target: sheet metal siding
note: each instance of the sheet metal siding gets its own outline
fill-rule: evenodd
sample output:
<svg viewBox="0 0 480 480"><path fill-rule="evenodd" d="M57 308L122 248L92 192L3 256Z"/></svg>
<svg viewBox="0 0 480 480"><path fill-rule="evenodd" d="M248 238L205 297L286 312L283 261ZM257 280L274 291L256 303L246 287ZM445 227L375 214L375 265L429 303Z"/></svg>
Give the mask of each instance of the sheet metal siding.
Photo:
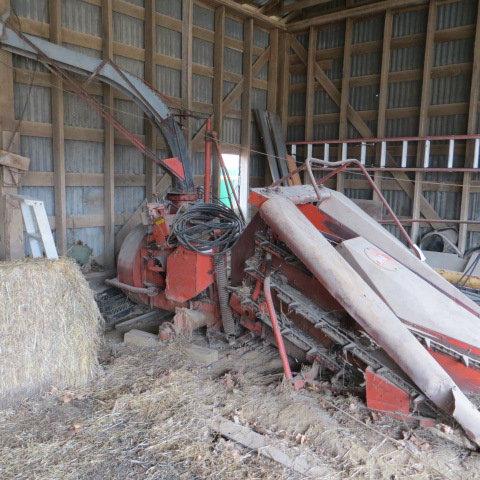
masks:
<svg viewBox="0 0 480 480"><path fill-rule="evenodd" d="M345 194L348 198L355 199L371 199L372 194L370 189L355 189L345 188Z"/></svg>
<svg viewBox="0 0 480 480"><path fill-rule="evenodd" d="M225 17L225 36L239 40L243 40L244 36L243 25L242 23L236 20L229 17Z"/></svg>
<svg viewBox="0 0 480 480"><path fill-rule="evenodd" d="M454 27L473 24L475 20L477 0L463 0L455 3L448 3L439 5L437 9L437 29L439 30Z"/></svg>
<svg viewBox="0 0 480 480"><path fill-rule="evenodd" d="M468 232L468 234L467 239L468 237L467 245L467 249L471 249L476 248L480 246L480 232Z"/></svg>
<svg viewBox="0 0 480 480"><path fill-rule="evenodd" d="M317 49L328 49L333 48L340 47L344 46L345 28L344 22L338 22L340 23L330 24L319 28L318 33Z"/></svg>
<svg viewBox="0 0 480 480"><path fill-rule="evenodd" d="M114 205L115 213L118 215L132 214L138 207L142 203L145 198L145 187L138 186L122 187L115 187L114 192Z"/></svg>
<svg viewBox="0 0 480 480"><path fill-rule="evenodd" d="M157 65L156 70L157 75L156 84L159 91L167 95L180 98L181 96L181 71L160 65Z"/></svg>
<svg viewBox="0 0 480 480"><path fill-rule="evenodd" d="M435 43L435 48L434 65L437 66L461 63L466 63L471 62L473 55L473 38L468 38L464 39L460 39L444 42Z"/></svg>
<svg viewBox="0 0 480 480"><path fill-rule="evenodd" d="M471 193L470 196L469 210L469 214L468 218L469 220L480 221L480 193Z"/></svg>
<svg viewBox="0 0 480 480"><path fill-rule="evenodd" d="M399 108L416 106L420 105L422 84L421 80L413 80L410 81L390 83L388 87L388 108Z"/></svg>
<svg viewBox="0 0 480 480"><path fill-rule="evenodd" d="M366 20L357 21L353 24L352 39L353 44L368 42L383 39L384 21L383 16L378 16L365 19Z"/></svg>
<svg viewBox="0 0 480 480"><path fill-rule="evenodd" d="M214 30L214 16L215 18L214 10L202 7L194 3L193 8L193 25L212 31Z"/></svg>
<svg viewBox="0 0 480 480"><path fill-rule="evenodd" d="M197 38L193 38L193 54L192 52L193 62L195 63L211 67L213 67L214 50L213 43L202 39Z"/></svg>
<svg viewBox="0 0 480 480"><path fill-rule="evenodd" d="M113 12L113 25L114 41L140 48L144 48L144 23L142 20L123 14L117 12Z"/></svg>
<svg viewBox="0 0 480 480"><path fill-rule="evenodd" d="M320 123L314 124L313 129L313 138L316 140L325 140L334 138L338 138L339 134L339 128L338 123L325 123ZM324 153L322 151L321 155Z"/></svg>
<svg viewBox="0 0 480 480"><path fill-rule="evenodd" d="M304 124L297 124L293 125L288 125L287 130L287 141L303 141L305 137L305 128Z"/></svg>
<svg viewBox="0 0 480 480"><path fill-rule="evenodd" d="M236 118L224 117L222 125L222 141L230 144L239 145L241 142L241 120Z"/></svg>
<svg viewBox="0 0 480 480"><path fill-rule="evenodd" d="M182 19L182 0L156 0L156 11L162 14L175 18Z"/></svg>
<svg viewBox="0 0 480 480"><path fill-rule="evenodd" d="M136 148L130 145L122 145L116 144L114 147L114 174L131 174L140 175L145 174L145 159L141 152Z"/></svg>
<svg viewBox="0 0 480 480"><path fill-rule="evenodd" d="M355 86L351 87L349 92L350 96L350 103L354 109L361 111L366 110L375 110L378 108L378 104L379 84L372 84L374 85Z"/></svg>
<svg viewBox="0 0 480 480"><path fill-rule="evenodd" d="M14 83L14 104L15 118L29 121L51 123L51 92L50 88L33 85L32 86L18 83Z"/></svg>
<svg viewBox="0 0 480 480"><path fill-rule="evenodd" d="M67 216L92 215L98 215L103 213L104 209L104 191L103 187L89 187L67 186L66 189L66 210Z"/></svg>
<svg viewBox="0 0 480 480"><path fill-rule="evenodd" d="M351 56L351 76L354 77L370 75L375 74L379 74L381 69L381 52L372 52L368 53Z"/></svg>
<svg viewBox="0 0 480 480"><path fill-rule="evenodd" d="M425 189L423 193L427 200L433 207L442 219L458 219L460 215L461 192L428 191Z"/></svg>
<svg viewBox="0 0 480 480"><path fill-rule="evenodd" d="M101 11L101 7L81 0L62 0L62 25L66 28L79 32L97 36L101 36L102 26Z"/></svg>
<svg viewBox="0 0 480 480"><path fill-rule="evenodd" d="M253 88L252 91L251 108L255 108L265 110L267 109L267 92L266 90Z"/></svg>
<svg viewBox="0 0 480 480"><path fill-rule="evenodd" d="M48 72L48 69L39 62L35 60L17 55L12 53L12 64L14 68L17 68L27 70L31 72Z"/></svg>
<svg viewBox="0 0 480 480"><path fill-rule="evenodd" d="M267 62L259 71L257 75L253 77L255 78L267 81L268 80L268 76L269 62ZM254 64L257 58L257 56L253 56L254 58Z"/></svg>
<svg viewBox="0 0 480 480"><path fill-rule="evenodd" d="M307 77L305 72L291 72L290 75L290 83L291 85L300 84L306 84L307 80Z"/></svg>
<svg viewBox="0 0 480 480"><path fill-rule="evenodd" d="M49 21L49 15L48 0L11 0L12 11L20 17L24 17L43 22L48 23Z"/></svg>
<svg viewBox="0 0 480 480"><path fill-rule="evenodd" d="M144 119L143 112L137 104L130 100L126 100L115 98L114 100L115 118L126 128L131 132L143 135L144 133Z"/></svg>
<svg viewBox="0 0 480 480"><path fill-rule="evenodd" d="M305 115L306 95L305 91L292 91L289 96L289 116L300 116Z"/></svg>
<svg viewBox="0 0 480 480"><path fill-rule="evenodd" d="M456 114L458 115L442 116L430 117L429 122L429 135L438 135L461 134L465 133L467 128L467 114Z"/></svg>
<svg viewBox="0 0 480 480"><path fill-rule="evenodd" d="M224 99L227 97L234 88L236 84L235 82L225 81L223 83L223 87ZM238 97L232 104L232 110L235 111L240 111L241 109L241 97Z"/></svg>
<svg viewBox="0 0 480 480"><path fill-rule="evenodd" d="M462 74L450 77L438 77L432 79L431 88L431 104L434 105L443 104L468 102L470 94L470 75Z"/></svg>
<svg viewBox="0 0 480 480"><path fill-rule="evenodd" d="M52 138L27 136L22 135L20 138L20 154L29 158L30 160L29 171L49 172L53 172L53 151Z"/></svg>
<svg viewBox="0 0 480 480"><path fill-rule="evenodd" d="M55 202L54 187L48 186L22 186L19 190L20 195L23 195L33 199L43 201L44 203L45 209L48 216L55 216Z"/></svg>
<svg viewBox="0 0 480 480"><path fill-rule="evenodd" d="M314 115L318 115L324 113L339 113L339 107L323 89L315 90L314 105Z"/></svg>
<svg viewBox="0 0 480 480"><path fill-rule="evenodd" d="M252 153L250 157L250 177L254 177L263 179L265 176L265 156L260 154Z"/></svg>
<svg viewBox="0 0 480 480"><path fill-rule="evenodd" d="M65 139L65 168L67 173L103 173L104 144L100 142L82 141Z"/></svg>
<svg viewBox="0 0 480 480"><path fill-rule="evenodd" d="M241 75L243 72L243 53L237 50L232 49L225 46L224 51L224 70Z"/></svg>
<svg viewBox="0 0 480 480"><path fill-rule="evenodd" d="M412 136L416 136L418 133L418 125L419 127L418 117L408 117L404 118L392 119L387 119L386 126L386 136L391 137Z"/></svg>
<svg viewBox="0 0 480 480"><path fill-rule="evenodd" d="M269 46L270 40L270 36L268 31L262 29L255 26L254 25L253 37L253 41L254 45L258 47L265 48Z"/></svg>
<svg viewBox="0 0 480 480"><path fill-rule="evenodd" d="M412 201L410 197L402 190L382 190L382 193L390 206L396 215L401 216L411 216L412 212ZM385 209L383 213L384 218L389 219L388 214Z"/></svg>
<svg viewBox="0 0 480 480"><path fill-rule="evenodd" d="M128 3L129 3L142 7L144 7L145 3L145 0L123 0L126 1Z"/></svg>
<svg viewBox="0 0 480 480"><path fill-rule="evenodd" d="M427 19L428 15L427 8L419 10L402 12L394 15L393 18L393 24L392 33L393 37L401 37L418 34L426 32Z"/></svg>
<svg viewBox="0 0 480 480"><path fill-rule="evenodd" d="M92 250L92 256L101 263L104 250L104 227L88 227L86 228L71 228L67 229L67 248L78 242L89 246Z"/></svg>
<svg viewBox="0 0 480 480"><path fill-rule="evenodd" d="M83 99L72 93L68 92L64 92L64 121L65 125L76 127L82 127L98 129L103 128L103 120L101 116L86 103ZM92 95L98 103L103 103L102 96Z"/></svg>
<svg viewBox="0 0 480 480"><path fill-rule="evenodd" d="M192 93L193 101L209 104L211 104L213 100L213 79L214 78L196 74L192 74L192 87L193 91Z"/></svg>
<svg viewBox="0 0 480 480"><path fill-rule="evenodd" d="M156 30L156 53L166 55L175 58L181 58L182 54L182 36L181 32L175 31L165 27L157 25ZM194 41L195 44L195 38Z"/></svg>
<svg viewBox="0 0 480 480"><path fill-rule="evenodd" d="M119 67L140 78L144 79L144 62L140 60L133 59L118 55L114 55L114 61Z"/></svg>
<svg viewBox="0 0 480 480"><path fill-rule="evenodd" d="M198 176L203 175L204 175L204 152L200 151L195 153L193 156L193 174Z"/></svg>
<svg viewBox="0 0 480 480"><path fill-rule="evenodd" d="M422 67L424 59L424 51L423 47L415 46L394 49L393 48L391 52L390 69L391 72L420 69Z"/></svg>

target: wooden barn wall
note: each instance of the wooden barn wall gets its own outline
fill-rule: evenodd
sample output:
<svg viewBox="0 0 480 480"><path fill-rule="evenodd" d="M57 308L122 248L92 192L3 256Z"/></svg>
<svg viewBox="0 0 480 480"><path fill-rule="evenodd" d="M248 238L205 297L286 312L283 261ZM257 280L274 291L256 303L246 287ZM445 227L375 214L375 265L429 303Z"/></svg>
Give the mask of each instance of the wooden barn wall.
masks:
<svg viewBox="0 0 480 480"><path fill-rule="evenodd" d="M358 113L373 137L394 137L478 133L478 88L472 88L472 66L475 58L478 71L478 52L474 55L478 14L478 0L445 1L437 0L421 6L344 19L291 34L291 42L296 42L289 52L288 105L285 114L288 140L319 140L363 137L350 122L347 112L348 104ZM411 174L409 180L421 182L418 192L423 194L442 219L480 220L480 184L477 177L469 174L429 173L422 178ZM376 181L397 214L405 219L420 218L414 201L389 174L377 175ZM336 186L352 198L372 199L372 191L358 175L349 174L340 179ZM480 244L479 225L462 225L460 229L460 246L466 249ZM338 102L316 81L313 71L315 61L338 92ZM431 167L447 167L448 145L432 146ZM470 167L471 157L465 156L465 143L458 142L455 150L454 167ZM367 158L367 165L379 166L379 154L372 147ZM417 155L416 146L411 144L408 157L408 166L416 166ZM413 235L422 234L428 226L415 224ZM331 155L338 156L340 152L331 146ZM303 60L299 54L298 42L304 50ZM313 153L323 157L323 150L317 148ZM349 156L359 155L358 151L349 152Z"/></svg>
<svg viewBox="0 0 480 480"><path fill-rule="evenodd" d="M190 0L17 0L0 0L4 8L10 3L14 19L24 32L34 34L95 57L114 60L119 66L144 79L160 91L169 106L194 115L181 117L191 151L196 182L201 183L203 174L203 146L205 118L212 114L225 151L242 155L243 168L248 168L252 186L262 183L265 176L264 159L257 154L259 138L252 120L250 107L276 109L276 63L269 58L277 55L278 29L266 30L257 25L253 19L240 18L224 7L213 7ZM80 240L92 248L97 262L113 266L114 235L145 198L153 195L162 173L125 139L117 135L111 126L37 62L2 52L2 62L11 68L3 68L1 104L8 107L2 115L4 148L9 131L17 132L10 147L31 158L31 169L22 181L21 193L44 201L61 252L65 253L72 244ZM110 87L91 81L87 90L126 127L162 156L167 155L164 143L132 101Z"/></svg>

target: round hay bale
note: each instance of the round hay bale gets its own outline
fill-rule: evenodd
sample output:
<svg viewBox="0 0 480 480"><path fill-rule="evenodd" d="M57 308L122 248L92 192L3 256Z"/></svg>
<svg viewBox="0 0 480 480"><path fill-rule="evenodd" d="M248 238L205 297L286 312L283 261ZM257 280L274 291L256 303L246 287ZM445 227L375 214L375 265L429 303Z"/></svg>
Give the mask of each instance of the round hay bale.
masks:
<svg viewBox="0 0 480 480"><path fill-rule="evenodd" d="M80 386L94 377L99 368L97 355L102 331L102 319L91 290L76 264L70 259L53 260L42 259L0 263L0 406L4 407L24 397L39 393L54 386L59 388Z"/></svg>

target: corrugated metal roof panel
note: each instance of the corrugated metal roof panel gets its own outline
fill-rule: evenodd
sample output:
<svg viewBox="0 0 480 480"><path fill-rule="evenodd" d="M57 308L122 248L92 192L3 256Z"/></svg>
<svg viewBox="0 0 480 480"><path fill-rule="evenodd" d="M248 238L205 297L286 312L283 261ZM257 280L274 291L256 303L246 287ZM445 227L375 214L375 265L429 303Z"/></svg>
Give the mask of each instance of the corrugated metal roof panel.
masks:
<svg viewBox="0 0 480 480"><path fill-rule="evenodd" d="M182 19L182 0L156 0L156 11L162 14L175 18Z"/></svg>
<svg viewBox="0 0 480 480"><path fill-rule="evenodd" d="M333 58L332 61L331 68L326 70L325 72L329 79L334 80L341 79L343 75L343 58Z"/></svg>
<svg viewBox="0 0 480 480"><path fill-rule="evenodd" d="M310 35L306 32L307 33L300 33L295 35L295 37L298 41L304 48L308 48L308 42L309 44L308 35Z"/></svg>
<svg viewBox="0 0 480 480"><path fill-rule="evenodd" d="M344 22L340 22L319 27L318 34L317 49L327 49L341 47L344 45L345 27Z"/></svg>
<svg viewBox="0 0 480 480"><path fill-rule="evenodd" d="M51 92L50 88L41 86L20 84L15 82L14 85L14 104L15 118L20 119L37 122L51 123Z"/></svg>
<svg viewBox="0 0 480 480"><path fill-rule="evenodd" d="M137 186L123 186L121 187L115 187L114 192L114 209L116 214L130 214L134 212L143 201L145 198L145 187Z"/></svg>
<svg viewBox="0 0 480 480"><path fill-rule="evenodd" d="M55 216L55 202L54 187L46 186L24 186L20 188L20 194L28 197L34 199L38 200L43 201L47 215L50 216Z"/></svg>
<svg viewBox="0 0 480 480"><path fill-rule="evenodd" d="M270 39L269 38L270 36L268 31L262 29L255 26L254 28L253 35L253 39L254 45L263 48L265 48L269 46Z"/></svg>
<svg viewBox="0 0 480 480"><path fill-rule="evenodd" d="M438 30L465 25L469 25L475 23L476 8L477 0L462 0L454 3L447 3L438 5L437 12L437 28Z"/></svg>
<svg viewBox="0 0 480 480"><path fill-rule="evenodd" d="M199 102L211 104L213 100L213 78L196 74L193 74L192 78L193 100Z"/></svg>
<svg viewBox="0 0 480 480"><path fill-rule="evenodd" d="M405 118L401 118L387 119L386 126L386 136L391 137L414 136L418 135L418 117L407 117Z"/></svg>
<svg viewBox="0 0 480 480"><path fill-rule="evenodd" d="M181 58L182 54L182 36L181 32L178 32L159 25L157 25L156 30L156 48L158 53L172 57L177 58ZM196 39L192 39L195 46Z"/></svg>
<svg viewBox="0 0 480 480"><path fill-rule="evenodd" d="M351 76L354 77L370 75L375 74L379 74L381 69L381 52L369 52L371 53L360 54L351 56Z"/></svg>
<svg viewBox="0 0 480 480"><path fill-rule="evenodd" d="M53 172L53 159L52 138L27 136L21 135L20 140L20 154L30 158L29 171L49 172Z"/></svg>
<svg viewBox="0 0 480 480"><path fill-rule="evenodd" d="M468 236L467 249L479 248L480 244L480 232L468 232Z"/></svg>
<svg viewBox="0 0 480 480"><path fill-rule="evenodd" d="M64 143L65 147L65 168L67 173L103 173L104 144L100 142L96 142L72 140L66 139Z"/></svg>
<svg viewBox="0 0 480 480"><path fill-rule="evenodd" d="M452 219L459 218L460 214L461 192L430 191L424 190L423 195L442 219Z"/></svg>
<svg viewBox="0 0 480 480"><path fill-rule="evenodd" d="M144 7L145 3L145 0L123 0L125 1L132 4L142 7Z"/></svg>
<svg viewBox="0 0 480 480"><path fill-rule="evenodd" d="M294 125L288 125L287 130L287 141L303 141L305 138L305 128L304 124L298 124Z"/></svg>
<svg viewBox="0 0 480 480"><path fill-rule="evenodd" d="M92 249L92 256L101 264L104 251L104 227L87 227L85 228L81 228L67 229L67 246L69 247L79 242L88 246Z"/></svg>
<svg viewBox="0 0 480 480"><path fill-rule="evenodd" d="M97 36L101 36L102 26L101 11L101 7L81 0L62 0L62 25L67 28L72 30Z"/></svg>
<svg viewBox="0 0 480 480"><path fill-rule="evenodd" d="M233 82L225 81L223 83L223 89L224 97L225 99L232 90L233 90L237 83ZM232 110L236 111L240 111L241 109L241 96L239 96L232 104Z"/></svg>
<svg viewBox="0 0 480 480"><path fill-rule="evenodd" d="M307 77L305 72L290 72L290 83L291 85L300 84L306 84L307 80Z"/></svg>
<svg viewBox="0 0 480 480"><path fill-rule="evenodd" d="M339 112L339 107L323 89L315 90L314 107L314 115L325 113L335 113Z"/></svg>
<svg viewBox="0 0 480 480"><path fill-rule="evenodd" d="M101 116L85 102L85 100L70 92L64 92L64 123L69 126L78 127L94 128L99 129L103 128L103 121ZM103 101L102 96L92 95L98 103L102 103Z"/></svg>
<svg viewBox="0 0 480 480"><path fill-rule="evenodd" d="M257 153L253 153L250 157L250 177L265 178L265 156Z"/></svg>
<svg viewBox="0 0 480 480"><path fill-rule="evenodd" d="M251 104L251 108L255 108L265 110L267 109L267 91L262 89L253 88L252 91Z"/></svg>
<svg viewBox="0 0 480 480"><path fill-rule="evenodd" d="M401 216L411 216L412 212L412 201L410 197L402 190L382 190L382 193L390 206L396 215ZM384 216L387 216L387 212L383 211Z"/></svg>
<svg viewBox="0 0 480 480"><path fill-rule="evenodd" d="M393 16L393 37L402 37L426 32L427 19L428 15L427 9L420 9L422 10L407 11L398 13Z"/></svg>
<svg viewBox="0 0 480 480"><path fill-rule="evenodd" d="M224 117L222 125L222 141L228 143L232 144L239 145L241 141L241 120L236 118Z"/></svg>
<svg viewBox="0 0 480 480"><path fill-rule="evenodd" d="M243 40L244 35L243 26L241 22L229 17L225 17L225 36L239 40Z"/></svg>
<svg viewBox="0 0 480 480"><path fill-rule="evenodd" d="M464 114L449 115L442 116L430 117L429 122L429 135L446 135L461 134L466 132L467 122L467 116Z"/></svg>
<svg viewBox="0 0 480 480"><path fill-rule="evenodd" d="M114 61L119 67L136 76L140 78L144 78L144 62L140 60L133 59L118 55L114 55Z"/></svg>
<svg viewBox="0 0 480 480"><path fill-rule="evenodd" d="M214 10L202 7L194 3L193 8L193 25L209 30L214 31L214 16L215 18Z"/></svg>
<svg viewBox="0 0 480 480"><path fill-rule="evenodd" d="M103 53L99 50L93 49L86 47L81 46L67 43L64 42L63 45L64 46L74 51L97 58L101 58L102 54Z"/></svg>
<svg viewBox="0 0 480 480"><path fill-rule="evenodd" d="M157 75L156 82L157 88L160 92L170 96L181 98L181 71L160 65L157 65L156 70Z"/></svg>
<svg viewBox="0 0 480 480"><path fill-rule="evenodd" d="M114 174L131 174L140 175L145 173L145 157L138 149L130 145L125 145L115 144L114 149Z"/></svg>
<svg viewBox="0 0 480 480"><path fill-rule="evenodd" d="M469 210L469 214L468 218L469 220L480 221L480 193L471 193L470 195Z"/></svg>
<svg viewBox="0 0 480 480"><path fill-rule="evenodd" d="M368 42L382 39L384 26L383 16L374 16L376 17L371 17L354 22L353 26L352 37L352 43L354 44Z"/></svg>
<svg viewBox="0 0 480 480"><path fill-rule="evenodd" d="M144 23L141 19L136 18L116 12L113 12L113 25L114 41L140 48L144 48Z"/></svg>
<svg viewBox="0 0 480 480"><path fill-rule="evenodd" d="M104 209L104 191L103 187L78 187L66 186L66 212L68 216L87 215L102 214Z"/></svg>
<svg viewBox="0 0 480 480"><path fill-rule="evenodd" d="M411 80L413 81L398 82L390 83L388 87L388 108L399 108L417 106L420 104L421 97L422 81L420 80Z"/></svg>
<svg viewBox="0 0 480 480"><path fill-rule="evenodd" d="M306 93L303 91L294 91L290 92L289 99L289 103L288 107L290 116L298 116L305 115L306 97Z"/></svg>
<svg viewBox="0 0 480 480"><path fill-rule="evenodd" d="M374 110L378 108L379 84L373 84L371 85L367 85L355 86L351 87L349 92L350 102L354 109L361 111L366 110Z"/></svg>
<svg viewBox="0 0 480 480"><path fill-rule="evenodd" d="M470 62L473 57L473 38L468 38L464 39L459 39L445 42L435 43L434 65L436 66Z"/></svg>
<svg viewBox="0 0 480 480"><path fill-rule="evenodd" d="M393 49L392 49L391 53L390 70L392 72L408 70L420 69L422 67L424 59L424 51L423 47L415 46Z"/></svg>
<svg viewBox="0 0 480 480"><path fill-rule="evenodd" d="M345 188L344 193L348 198L353 199L364 199L368 200L372 198L372 194L371 190L367 189L357 189Z"/></svg>
<svg viewBox="0 0 480 480"><path fill-rule="evenodd" d="M49 15L48 0L11 0L11 5L13 13L21 17L25 17L47 23L49 22Z"/></svg>
<svg viewBox="0 0 480 480"><path fill-rule="evenodd" d="M213 63L214 51L213 43L197 38L193 38L193 62L199 64L211 67L213 67Z"/></svg>
<svg viewBox="0 0 480 480"><path fill-rule="evenodd" d="M14 68L18 68L34 72L48 72L48 69L39 62L35 60L25 57L18 55L12 54L12 64Z"/></svg>
<svg viewBox="0 0 480 480"><path fill-rule="evenodd" d="M131 132L139 134L144 134L144 119L143 112L137 104L130 100L126 100L115 98L114 101L115 117L125 128Z"/></svg>
<svg viewBox="0 0 480 480"><path fill-rule="evenodd" d="M325 123L315 123L313 126L313 138L316 140L326 140L338 138L339 134L339 127L338 123Z"/></svg>
<svg viewBox="0 0 480 480"><path fill-rule="evenodd" d="M468 102L470 94L470 75L462 74L450 77L441 77L433 78L431 82L431 104L433 105Z"/></svg>
<svg viewBox="0 0 480 480"><path fill-rule="evenodd" d="M239 74L243 74L243 53L239 51L226 47L224 49L224 69L230 72Z"/></svg>

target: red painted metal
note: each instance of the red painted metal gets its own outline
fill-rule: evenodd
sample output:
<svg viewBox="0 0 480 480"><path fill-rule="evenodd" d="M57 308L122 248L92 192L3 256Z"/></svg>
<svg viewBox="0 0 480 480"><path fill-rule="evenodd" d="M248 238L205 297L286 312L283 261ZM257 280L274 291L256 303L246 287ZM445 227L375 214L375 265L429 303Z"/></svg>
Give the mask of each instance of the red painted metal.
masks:
<svg viewBox="0 0 480 480"><path fill-rule="evenodd" d="M162 160L162 163L156 161L156 163L162 164L167 166L171 172L174 172L177 177L182 180L185 180L185 172L183 163L176 157L171 157L173 158L169 158Z"/></svg>
<svg viewBox="0 0 480 480"><path fill-rule="evenodd" d="M409 394L400 388L390 382L380 375L367 368L364 373L366 384L366 402L369 409L385 412L393 412L408 415L411 409L411 400Z"/></svg>
<svg viewBox="0 0 480 480"><path fill-rule="evenodd" d="M168 299L177 302L185 302L192 299L209 287L214 281L214 276L213 257L196 253L181 246L168 256L167 263L167 268L166 287L165 294Z"/></svg>
<svg viewBox="0 0 480 480"><path fill-rule="evenodd" d="M270 276L266 276L264 280L264 294L267 308L275 338L276 343L284 370L285 377L289 380L293 378L290 367L288 357L283 340L283 339L278 322L272 297L270 287Z"/></svg>
<svg viewBox="0 0 480 480"><path fill-rule="evenodd" d="M205 133L205 151L204 160L204 203L210 203L211 199L211 187L212 159L212 142L211 144L212 125L211 118L209 117L206 122Z"/></svg>

